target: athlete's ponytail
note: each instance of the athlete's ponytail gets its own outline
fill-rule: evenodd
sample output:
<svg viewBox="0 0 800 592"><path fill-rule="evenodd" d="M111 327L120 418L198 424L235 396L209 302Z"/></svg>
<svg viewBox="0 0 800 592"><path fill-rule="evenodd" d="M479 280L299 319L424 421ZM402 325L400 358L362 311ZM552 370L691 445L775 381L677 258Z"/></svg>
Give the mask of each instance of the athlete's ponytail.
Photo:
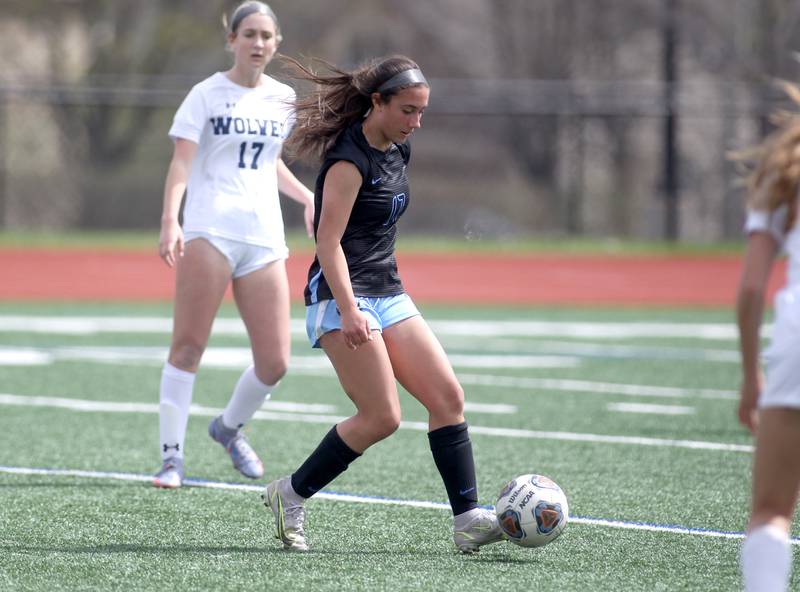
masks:
<svg viewBox="0 0 800 592"><path fill-rule="evenodd" d="M387 102L402 89L426 83L420 72L418 77L409 79L407 84L384 84L403 71L420 70L415 62L405 56L391 56L370 61L352 71L346 71L322 60L315 60L329 71L323 74L315 72L289 57L280 55L281 60L289 66L292 78L312 82L316 87L306 95L298 95L295 106L296 122L291 135L284 145L291 156L302 158L321 158L332 146L341 132L355 122L365 117L372 106L371 94L380 92L382 102Z"/></svg>
<svg viewBox="0 0 800 592"><path fill-rule="evenodd" d="M793 226L797 216L797 200L800 187L800 113L796 112L781 111L773 116L773 120L779 125L778 129L770 135L758 146L750 150L740 152L734 155L735 160L749 162L752 166L746 177L748 193L747 204L751 209L772 211L785 204L789 207L786 231ZM800 88L787 82L780 82L781 86L794 103L800 105Z"/></svg>

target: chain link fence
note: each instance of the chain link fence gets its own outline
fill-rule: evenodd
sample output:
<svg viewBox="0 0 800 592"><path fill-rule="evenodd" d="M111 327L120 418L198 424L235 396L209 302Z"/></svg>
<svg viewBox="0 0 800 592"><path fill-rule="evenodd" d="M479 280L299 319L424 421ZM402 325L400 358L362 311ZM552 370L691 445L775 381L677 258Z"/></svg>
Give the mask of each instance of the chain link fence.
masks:
<svg viewBox="0 0 800 592"><path fill-rule="evenodd" d="M403 221L406 232L443 233L471 238L540 235L606 236L657 239L667 236L668 210L665 188L670 180L676 188L677 239L707 242L738 236L744 199L727 152L754 144L765 130L766 115L780 103L780 97L768 89L727 83L682 85L671 92L657 82L432 79L432 101L421 130L413 137L412 196L414 204ZM154 76L120 80L102 76L80 86L37 85L20 83L0 85L0 226L5 228L157 228L163 183L172 148L166 134L175 110L194 81L191 77ZM311 187L315 173L314 163L292 163L294 170ZM300 227L301 214L288 199L285 203L287 227ZM667 121L674 123L673 146L665 142ZM675 151L672 171L666 165L669 150Z"/></svg>

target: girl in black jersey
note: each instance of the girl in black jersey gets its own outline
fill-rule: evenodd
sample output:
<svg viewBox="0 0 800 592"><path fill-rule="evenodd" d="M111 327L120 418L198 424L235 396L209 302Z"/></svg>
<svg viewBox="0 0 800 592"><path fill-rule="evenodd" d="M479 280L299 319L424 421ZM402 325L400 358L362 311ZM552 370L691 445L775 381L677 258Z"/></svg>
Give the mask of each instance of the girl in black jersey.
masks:
<svg viewBox="0 0 800 592"><path fill-rule="evenodd" d="M334 366L342 386L357 408L356 414L334 426L304 463L290 476L268 484L262 498L274 514L279 538L287 549L306 551L303 502L338 476L370 446L394 433L401 420L396 380L429 411L429 440L434 460L444 482L454 516L454 542L461 552L476 552L480 546L503 539L494 512L479 507L472 450L463 414L464 394L443 349L402 287L394 255L396 223L408 206L410 193L405 169L411 155L406 140L419 126L429 98L429 86L417 65L407 57L395 56L376 60L348 73L332 66L330 75L317 75L292 60L299 77L315 82L318 90L296 103L297 125L287 145L301 156L322 156L323 162L316 185L314 228L317 248L305 293L308 335L313 346L323 348Z"/></svg>

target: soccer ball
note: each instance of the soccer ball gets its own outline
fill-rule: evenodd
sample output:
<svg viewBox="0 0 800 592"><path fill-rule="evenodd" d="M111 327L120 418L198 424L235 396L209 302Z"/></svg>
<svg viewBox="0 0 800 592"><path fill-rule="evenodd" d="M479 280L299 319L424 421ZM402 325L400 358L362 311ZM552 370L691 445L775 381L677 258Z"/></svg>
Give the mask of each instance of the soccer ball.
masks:
<svg viewBox="0 0 800 592"><path fill-rule="evenodd" d="M500 493L496 503L496 513L500 526L511 542L524 547L540 547L553 541L563 532L568 520L568 504L565 494L557 484L548 477L535 474L527 474L518 477L507 484Z"/></svg>

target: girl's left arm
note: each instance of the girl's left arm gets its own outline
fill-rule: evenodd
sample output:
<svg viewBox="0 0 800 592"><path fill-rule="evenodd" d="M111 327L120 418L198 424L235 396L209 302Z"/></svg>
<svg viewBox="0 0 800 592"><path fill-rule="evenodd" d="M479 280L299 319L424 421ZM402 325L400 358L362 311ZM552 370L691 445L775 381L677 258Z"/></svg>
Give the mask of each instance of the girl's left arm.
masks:
<svg viewBox="0 0 800 592"><path fill-rule="evenodd" d="M294 175L281 158L277 159L277 179L279 191L304 206L304 221L308 237L313 237L314 227L314 194L304 185Z"/></svg>

